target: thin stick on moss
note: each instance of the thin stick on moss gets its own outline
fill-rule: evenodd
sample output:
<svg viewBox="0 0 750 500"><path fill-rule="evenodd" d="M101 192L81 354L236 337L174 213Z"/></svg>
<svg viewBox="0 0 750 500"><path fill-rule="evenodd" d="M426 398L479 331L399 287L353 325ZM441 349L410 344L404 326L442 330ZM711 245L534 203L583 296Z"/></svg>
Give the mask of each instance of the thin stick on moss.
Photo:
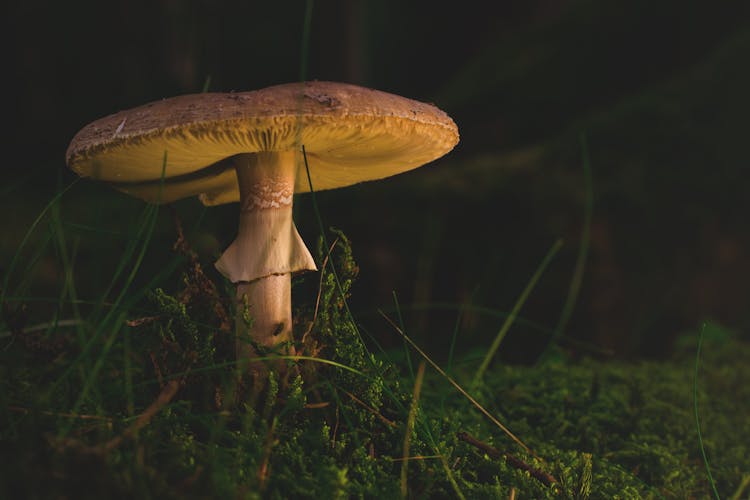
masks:
<svg viewBox="0 0 750 500"><path fill-rule="evenodd" d="M412 456L396 458L386 458L392 462L416 461L428 460L435 459L441 459L444 457L441 455L416 455Z"/></svg>
<svg viewBox="0 0 750 500"><path fill-rule="evenodd" d="M421 361L418 367L414 384L412 399L405 432L403 447L403 454L404 460L402 463L400 481L402 498L407 498L408 492L408 486L407 482L408 474L408 465L409 461L405 458L409 456L410 448L411 434L413 433L421 390L425 369L425 362Z"/></svg>
<svg viewBox="0 0 750 500"><path fill-rule="evenodd" d="M358 404L377 417L381 421L387 425L391 427L396 427L396 423L390 420L365 403L361 400L351 393L345 390L340 388L341 391L351 398L354 402Z"/></svg>
<svg viewBox="0 0 750 500"><path fill-rule="evenodd" d="M112 418L99 415L81 414L77 414L65 412L39 411L40 415L69 418L83 420L99 420L111 424L112 422ZM6 408L10 411L18 413L28 414L32 412L32 410L28 408L16 406L9 406Z"/></svg>
<svg viewBox="0 0 750 500"><path fill-rule="evenodd" d="M19 332L24 334L40 332L53 328L74 327L82 326L87 324L86 320L78 319L66 319L48 322L45 322L22 328ZM15 333L10 330L6 331L0 332L0 338L10 337Z"/></svg>
<svg viewBox="0 0 750 500"><path fill-rule="evenodd" d="M324 401L325 402L311 403L307 403L302 406L306 409L321 409L326 408L330 406L330 402Z"/></svg>
<svg viewBox="0 0 750 500"><path fill-rule="evenodd" d="M172 401L182 384L182 382L177 380L171 380L164 386L155 400L138 417L134 423L130 426L121 434L100 445L92 446L87 445L75 438L60 438L54 441L60 447L64 449L69 448L77 450L83 453L95 455L104 455L108 452L120 446L125 440L130 439L136 435L138 431L147 425L156 414Z"/></svg>
<svg viewBox="0 0 750 500"><path fill-rule="evenodd" d="M102 447L102 451L109 451L119 446L125 439L129 439L136 435L138 431L147 425L156 414L172 401L182 384L179 380L170 380L164 387L157 397L125 432L109 441Z"/></svg>
<svg viewBox="0 0 750 500"><path fill-rule="evenodd" d="M537 455L504 425L491 414L482 406L465 390L438 365L421 350L418 345L413 342L386 314L379 310L381 315L425 360L457 390L465 397L486 417L499 428L523 449L542 462L544 460Z"/></svg>
<svg viewBox="0 0 750 500"><path fill-rule="evenodd" d="M507 452L503 452L492 446L479 440L466 432L462 431L456 434L457 438L475 447L488 455L490 458L497 459L504 457L507 463L517 469L527 472L534 478L547 486L550 486L558 482L552 475L533 467L517 457Z"/></svg>
<svg viewBox="0 0 750 500"><path fill-rule="evenodd" d="M153 323L161 319L162 317L160 314L155 316L147 316L126 320L124 322L126 326L136 328L134 327L139 327L144 325Z"/></svg>

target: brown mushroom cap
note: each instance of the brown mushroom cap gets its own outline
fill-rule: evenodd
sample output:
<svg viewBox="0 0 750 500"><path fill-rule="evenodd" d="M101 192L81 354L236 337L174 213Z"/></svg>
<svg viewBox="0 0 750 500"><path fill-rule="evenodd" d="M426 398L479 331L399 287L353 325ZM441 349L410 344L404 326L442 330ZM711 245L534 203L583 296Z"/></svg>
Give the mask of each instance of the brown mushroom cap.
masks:
<svg viewBox="0 0 750 500"><path fill-rule="evenodd" d="M294 150L305 146L313 188L317 191L341 187L364 181L379 179L416 168L449 152L458 141L458 131L454 121L435 106L379 91L348 84L315 81L278 85L251 92L192 94L161 100L105 117L86 126L73 138L67 152L67 164L79 175L107 182L122 191L147 200L167 202L197 194L207 206L240 200L232 161L223 161L237 154ZM295 192L310 191L304 165L299 166Z"/></svg>

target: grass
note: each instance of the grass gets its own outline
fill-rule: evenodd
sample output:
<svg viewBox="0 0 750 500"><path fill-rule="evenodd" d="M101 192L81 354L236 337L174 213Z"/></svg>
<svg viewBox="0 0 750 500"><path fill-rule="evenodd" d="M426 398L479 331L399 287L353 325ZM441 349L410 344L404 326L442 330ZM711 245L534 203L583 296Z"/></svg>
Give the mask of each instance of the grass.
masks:
<svg viewBox="0 0 750 500"><path fill-rule="evenodd" d="M4 465L0 480L0 496L9 498L90 497L199 498L218 495L245 498L281 498L296 497L371 498L389 495L410 498L509 498L512 493L527 498L689 498L717 494L724 498L746 496L750 434L742 416L749 414L746 358L750 350L728 331L710 323L703 335L703 379L695 377L695 348L679 348L672 361L631 363L568 359L562 351L533 367L490 364L469 399L454 390L474 381L477 363L455 351L450 376L416 344L414 367L393 361L395 352L378 349L368 337L363 340L346 303L358 270L350 242L341 231L319 240L318 257L324 271L300 279L316 284L319 294L298 306L295 338L300 356L287 358L291 368L284 380L272 377L263 392L253 395L235 369L232 335L215 311L231 306L221 283L209 286L197 262L178 250L158 276L138 280L157 223L153 210L146 210L128 232L134 235L97 301L80 296L74 279L89 271L76 262L76 228L66 223L64 205L46 211L38 224L50 222L54 237L36 242L45 248L28 250L29 257L50 251L59 256L64 276L52 317L17 289L7 288L0 348L0 451ZM701 438L715 478L708 480L696 434L691 387L701 399ZM525 445L518 445L487 417L512 430ZM404 321L390 320L382 324L398 336ZM26 320L19 316L21 303L27 305ZM410 310L396 306L396 319Z"/></svg>
<svg viewBox="0 0 750 500"><path fill-rule="evenodd" d="M520 295L489 348L476 373L472 382L472 386L476 388L480 385L483 376L509 330L519 313L521 308L525 302L546 268L562 245L562 240L557 240L550 249L523 291Z"/></svg>
<svg viewBox="0 0 750 500"><path fill-rule="evenodd" d="M577 257L567 296L559 319L555 328L553 336L550 338L549 345L554 345L564 332L572 315L581 288L585 266L588 255L592 219L594 191L587 138L585 134L581 134L580 138L585 189L584 223Z"/></svg>
<svg viewBox="0 0 750 500"><path fill-rule="evenodd" d="M700 331L696 353L695 368L693 386L693 399L695 420L698 442L703 461L706 471L706 475L710 484L712 492L715 498L719 500L720 496L717 490L706 453L701 431L698 406L698 391L699 365L700 355L704 333L705 333L705 323Z"/></svg>

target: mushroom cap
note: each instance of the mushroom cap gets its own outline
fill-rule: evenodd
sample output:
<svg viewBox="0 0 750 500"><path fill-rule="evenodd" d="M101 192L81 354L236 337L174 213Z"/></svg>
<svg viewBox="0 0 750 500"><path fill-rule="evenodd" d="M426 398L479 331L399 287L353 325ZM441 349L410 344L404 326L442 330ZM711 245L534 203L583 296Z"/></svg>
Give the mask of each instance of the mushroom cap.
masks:
<svg viewBox="0 0 750 500"><path fill-rule="evenodd" d="M320 191L383 178L419 167L444 155L456 145L459 139L457 127L448 115L433 105L350 84L312 81L279 85L248 92L190 94L157 101L107 116L91 123L78 132L69 145L66 156L68 166L79 175L110 183L117 189L152 202L169 202L197 194L205 205L216 205L240 200L232 156L244 153L287 151L305 147L313 190ZM295 192L309 192L309 185L303 162L299 161Z"/></svg>

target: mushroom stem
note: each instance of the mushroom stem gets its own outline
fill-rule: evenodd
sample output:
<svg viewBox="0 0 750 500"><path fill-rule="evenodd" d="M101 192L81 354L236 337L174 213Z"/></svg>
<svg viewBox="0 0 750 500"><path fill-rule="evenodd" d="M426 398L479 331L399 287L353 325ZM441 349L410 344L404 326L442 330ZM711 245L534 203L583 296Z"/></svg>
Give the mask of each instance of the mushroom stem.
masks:
<svg viewBox="0 0 750 500"><path fill-rule="evenodd" d="M241 282L237 284L237 315L236 319L237 349L237 360L243 360L252 359L258 355L254 346L253 342L260 346L270 348L292 339L291 290L291 274L285 274L273 275L250 282ZM293 353L293 347L285 352ZM249 314L249 318L245 314L246 310Z"/></svg>
<svg viewBox="0 0 750 500"><path fill-rule="evenodd" d="M316 269L315 263L295 227L292 218L292 205L297 167L295 151L239 154L232 158L236 171L240 194L240 219L237 237L216 264L218 270L237 285L237 311L236 324L238 360L250 359L258 355L252 344L271 349L292 338L291 297L291 273ZM253 368L257 373L261 368Z"/></svg>

